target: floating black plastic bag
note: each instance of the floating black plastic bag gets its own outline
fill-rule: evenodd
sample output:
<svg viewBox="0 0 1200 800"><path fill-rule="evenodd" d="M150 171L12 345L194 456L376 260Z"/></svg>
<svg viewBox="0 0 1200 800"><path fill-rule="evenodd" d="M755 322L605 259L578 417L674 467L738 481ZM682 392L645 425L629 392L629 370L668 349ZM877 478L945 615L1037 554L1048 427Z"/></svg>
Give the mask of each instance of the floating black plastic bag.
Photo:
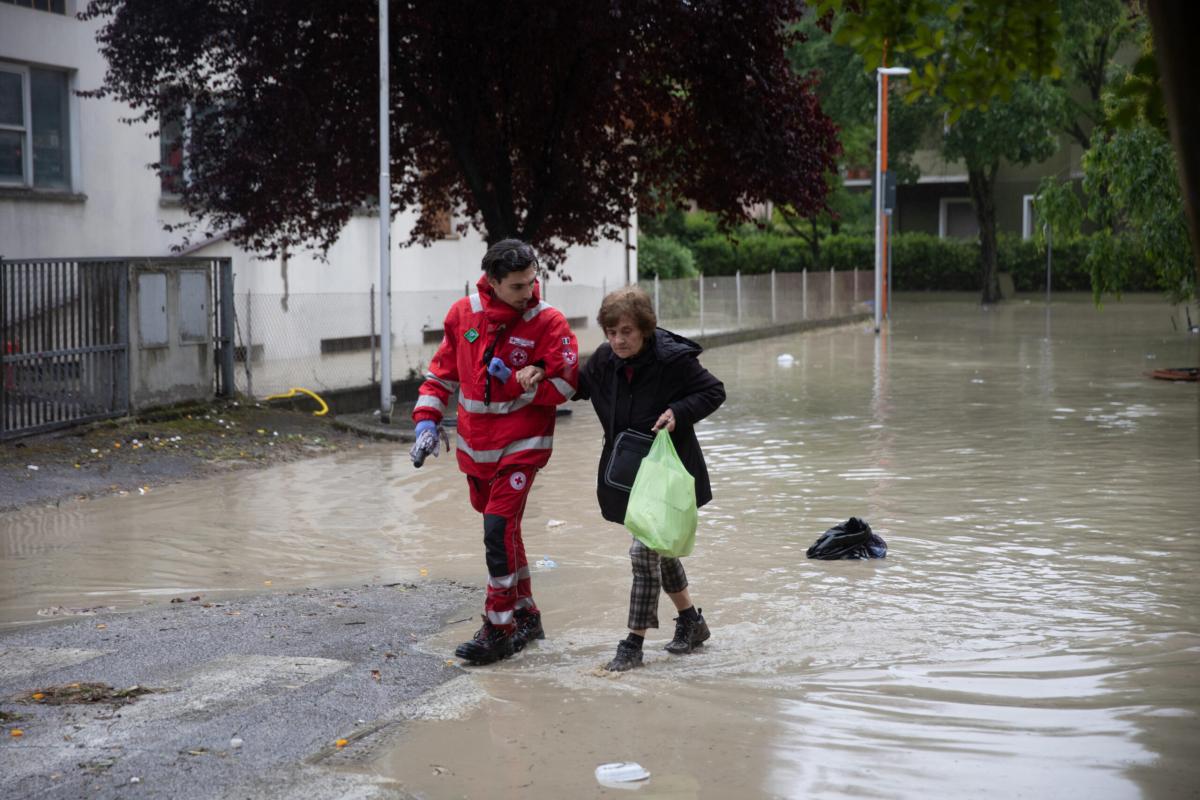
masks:
<svg viewBox="0 0 1200 800"><path fill-rule="evenodd" d="M807 557L826 560L885 558L888 551L885 540L872 532L870 527L865 521L852 517L845 522L828 529L806 552Z"/></svg>

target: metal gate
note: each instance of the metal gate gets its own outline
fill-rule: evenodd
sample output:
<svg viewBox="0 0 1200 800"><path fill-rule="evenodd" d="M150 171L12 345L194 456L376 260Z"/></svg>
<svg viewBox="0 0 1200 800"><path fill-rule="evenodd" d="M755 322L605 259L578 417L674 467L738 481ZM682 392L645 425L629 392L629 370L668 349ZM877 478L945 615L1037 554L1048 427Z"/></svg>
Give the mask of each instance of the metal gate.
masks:
<svg viewBox="0 0 1200 800"><path fill-rule="evenodd" d="M86 421L127 414L129 406L128 354L128 260L94 259L0 261L0 339L4 348L0 358L0 440Z"/></svg>

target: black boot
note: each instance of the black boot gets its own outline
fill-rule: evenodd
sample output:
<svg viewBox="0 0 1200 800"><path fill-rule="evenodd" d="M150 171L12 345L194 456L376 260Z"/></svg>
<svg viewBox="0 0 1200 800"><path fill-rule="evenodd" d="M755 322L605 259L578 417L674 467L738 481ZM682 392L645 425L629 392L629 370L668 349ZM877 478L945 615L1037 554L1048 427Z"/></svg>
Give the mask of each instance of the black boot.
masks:
<svg viewBox="0 0 1200 800"><path fill-rule="evenodd" d="M456 649L455 656L475 664L488 664L511 656L514 652L514 638L515 632L503 630L491 624L485 617L483 625L476 633L472 640L459 645Z"/></svg>
<svg viewBox="0 0 1200 800"><path fill-rule="evenodd" d="M675 620L676 626L673 640L665 646L666 650L674 654L686 654L692 652L694 648L701 646L711 635L707 624L702 615L702 609L696 609L693 616L682 612Z"/></svg>
<svg viewBox="0 0 1200 800"><path fill-rule="evenodd" d="M545 633L542 626L540 612L533 612L523 609L515 611L516 632L513 637L513 646L514 652L519 652L531 641L545 639Z"/></svg>
<svg viewBox="0 0 1200 800"><path fill-rule="evenodd" d="M619 642L616 655L603 669L610 671L627 671L643 664L643 652L641 647L630 640L626 639Z"/></svg>

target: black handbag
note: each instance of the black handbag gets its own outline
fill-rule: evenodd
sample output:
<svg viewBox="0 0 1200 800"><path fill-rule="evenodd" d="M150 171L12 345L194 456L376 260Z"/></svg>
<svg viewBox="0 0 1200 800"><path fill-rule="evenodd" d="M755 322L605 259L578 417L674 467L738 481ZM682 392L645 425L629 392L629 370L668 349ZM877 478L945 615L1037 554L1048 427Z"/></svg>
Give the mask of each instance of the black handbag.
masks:
<svg viewBox="0 0 1200 800"><path fill-rule="evenodd" d="M617 434L603 480L610 487L628 493L631 489L642 460L649 452L654 441L655 436L629 429Z"/></svg>

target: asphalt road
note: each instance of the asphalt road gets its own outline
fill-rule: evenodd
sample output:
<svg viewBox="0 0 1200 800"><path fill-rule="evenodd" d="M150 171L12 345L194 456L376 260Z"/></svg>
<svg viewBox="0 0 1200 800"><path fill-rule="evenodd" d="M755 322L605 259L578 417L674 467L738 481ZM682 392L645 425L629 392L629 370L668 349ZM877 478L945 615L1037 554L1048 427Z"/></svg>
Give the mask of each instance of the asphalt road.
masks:
<svg viewBox="0 0 1200 800"><path fill-rule="evenodd" d="M216 602L188 599L128 613L95 615L0 631L0 797L7 798L303 798L408 797L401 787L372 775L365 766L374 754L401 739L407 719L425 718L454 703L469 680L451 655L423 652L418 643L478 600L478 588L441 582L269 594ZM91 682L153 690L128 701L56 705L29 699L32 692Z"/></svg>

